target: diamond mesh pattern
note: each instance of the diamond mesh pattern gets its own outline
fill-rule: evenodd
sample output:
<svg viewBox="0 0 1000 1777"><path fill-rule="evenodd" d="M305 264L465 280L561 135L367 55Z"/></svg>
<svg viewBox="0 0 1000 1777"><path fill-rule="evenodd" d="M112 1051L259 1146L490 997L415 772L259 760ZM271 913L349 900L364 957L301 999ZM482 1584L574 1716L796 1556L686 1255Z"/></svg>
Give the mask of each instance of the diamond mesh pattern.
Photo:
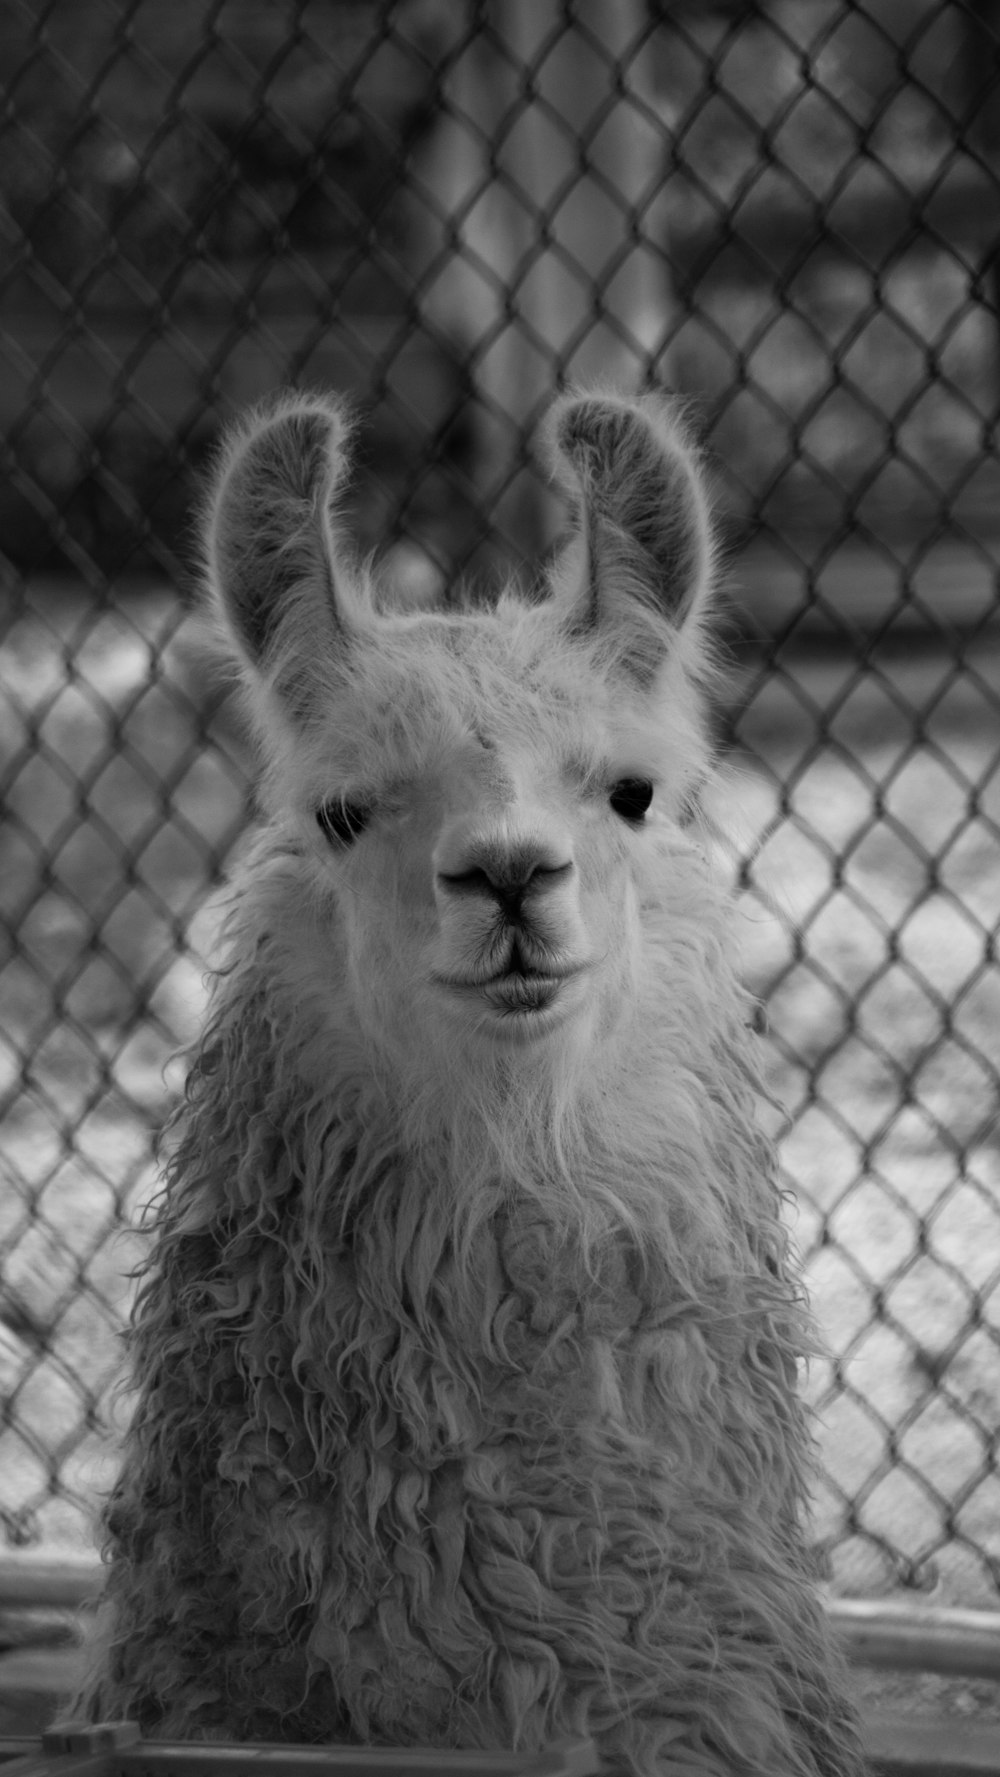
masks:
<svg viewBox="0 0 1000 1777"><path fill-rule="evenodd" d="M114 1461L109 1394L155 1127L180 1080L174 1050L198 1022L212 918L202 910L246 818L244 757L187 605L191 505L204 457L229 413L276 385L298 381L346 388L366 416L351 522L407 596L421 597L476 569L519 571L559 522L536 462L536 422L561 381L596 376L687 391L716 475L730 549L733 681L718 820L736 836L749 968L757 987L797 1224L828 1349L810 1378L825 1420L816 1537L841 1591L937 1584L943 1600L995 1604L1000 1570L1000 1216L997 883L1000 878L996 233L1000 108L995 0L774 0L754 5L531 0L454 7L429 0L0 0L2 263L0 274L0 522L3 542L0 1055L5 1116L0 1137L0 1510L9 1543L78 1546Z"/></svg>

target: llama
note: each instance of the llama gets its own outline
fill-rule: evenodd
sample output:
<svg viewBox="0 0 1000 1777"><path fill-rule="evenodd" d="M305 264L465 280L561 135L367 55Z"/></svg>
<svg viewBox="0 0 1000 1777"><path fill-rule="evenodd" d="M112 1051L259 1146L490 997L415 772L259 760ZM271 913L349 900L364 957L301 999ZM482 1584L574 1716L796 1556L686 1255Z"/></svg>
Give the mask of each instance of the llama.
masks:
<svg viewBox="0 0 1000 1777"><path fill-rule="evenodd" d="M339 403L316 395L286 396L245 420L224 449L206 514L207 580L261 757L262 821L234 889L212 1005L178 1113L130 1338L137 1404L107 1518L105 1626L80 1706L91 1719L128 1715L156 1736L535 1750L558 1735L591 1734L613 1773L844 1777L861 1769L855 1727L814 1587L801 1523L813 1450L796 1374L811 1333L780 1217L773 1153L757 1128L747 1008L729 956L733 915L699 804L711 767L705 720L713 550L703 473L682 425L667 403L593 392L559 399L549 428L555 470L573 505L572 533L531 598L507 588L494 603L402 612L341 546L335 500L350 430Z"/></svg>

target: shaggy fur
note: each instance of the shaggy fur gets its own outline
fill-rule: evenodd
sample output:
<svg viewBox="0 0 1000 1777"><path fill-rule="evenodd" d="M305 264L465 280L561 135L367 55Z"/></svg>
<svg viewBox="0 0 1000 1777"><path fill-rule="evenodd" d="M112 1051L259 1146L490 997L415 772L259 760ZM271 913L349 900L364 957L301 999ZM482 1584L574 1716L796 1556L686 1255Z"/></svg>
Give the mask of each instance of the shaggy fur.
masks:
<svg viewBox="0 0 1000 1777"><path fill-rule="evenodd" d="M264 822L238 875L210 1019L192 1064L130 1339L138 1401L107 1523L109 1566L104 1634L82 1705L92 1717L129 1715L157 1735L532 1749L562 1733L595 1734L614 1773L845 1777L859 1769L855 1733L810 1577L801 1524L812 1454L796 1376L810 1333L780 1219L772 1156L756 1127L745 1006L728 957L732 910L714 878L696 803L709 766L701 716L711 544L699 466L676 421L660 404L588 395L563 400L553 418L554 462L576 505L575 533L551 571L548 598L485 610L395 614L334 541L345 423L335 403L296 397L248 420L223 455L207 520L208 575L261 749Z"/></svg>

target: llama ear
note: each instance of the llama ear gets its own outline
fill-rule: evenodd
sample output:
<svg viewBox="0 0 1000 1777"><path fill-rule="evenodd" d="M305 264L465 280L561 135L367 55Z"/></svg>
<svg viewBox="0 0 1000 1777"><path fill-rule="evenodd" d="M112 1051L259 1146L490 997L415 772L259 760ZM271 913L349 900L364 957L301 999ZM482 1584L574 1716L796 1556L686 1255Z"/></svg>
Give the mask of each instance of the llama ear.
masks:
<svg viewBox="0 0 1000 1777"><path fill-rule="evenodd" d="M288 393L268 408L254 410L234 431L223 450L207 511L206 550L209 577L225 626L243 659L287 694L293 680L307 680L318 657L342 654L350 634L353 602L348 578L338 574L332 528L333 500L346 466L344 446L350 429L342 407L332 398Z"/></svg>
<svg viewBox="0 0 1000 1777"><path fill-rule="evenodd" d="M703 598L710 581L713 547L707 500L695 452L667 405L652 397L634 399L598 394L563 397L556 405L551 423L558 476L575 500L577 532L556 573L556 596L565 607L571 628L577 634L602 631L615 646L622 664L641 682L652 680L675 635Z"/></svg>

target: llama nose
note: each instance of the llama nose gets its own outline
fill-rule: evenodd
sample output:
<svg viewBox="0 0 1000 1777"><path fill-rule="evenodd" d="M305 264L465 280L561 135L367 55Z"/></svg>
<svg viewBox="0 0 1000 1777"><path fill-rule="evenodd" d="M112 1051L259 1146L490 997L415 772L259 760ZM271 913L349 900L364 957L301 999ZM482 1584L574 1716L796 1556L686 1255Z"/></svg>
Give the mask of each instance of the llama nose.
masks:
<svg viewBox="0 0 1000 1777"><path fill-rule="evenodd" d="M526 897L545 894L556 887L573 872L572 859L544 841L529 840L510 844L484 840L470 846L450 863L452 867L437 871L438 884L447 895L460 897L469 896L494 900L508 917L517 917Z"/></svg>

